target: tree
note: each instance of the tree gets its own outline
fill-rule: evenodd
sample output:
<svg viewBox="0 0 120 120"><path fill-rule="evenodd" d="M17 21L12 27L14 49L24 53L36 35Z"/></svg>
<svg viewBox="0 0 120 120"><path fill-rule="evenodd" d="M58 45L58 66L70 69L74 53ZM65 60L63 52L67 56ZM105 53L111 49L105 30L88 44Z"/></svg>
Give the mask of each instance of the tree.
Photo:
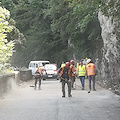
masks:
<svg viewBox="0 0 120 120"><path fill-rule="evenodd" d="M21 59L18 59L18 63L24 62L24 64L26 60L26 64L31 60L35 60L46 59L51 61L52 62L57 62L57 63L63 60L67 60L68 58L69 57L65 55L68 54L69 54L68 49L68 41L69 37L67 32L66 31L66 27L68 23L69 19L69 15L63 12L66 11L67 13L67 9L70 9L66 3L65 5L65 2L61 0L57 6L59 10L62 13L59 13L60 17L61 18L54 18L55 14L57 14L57 11L56 11L52 14L51 8L55 7L51 4L49 3L54 1L40 0L42 1L32 0L27 2L22 0L18 0L17 4L12 5L14 6L14 11L12 11L12 14L16 22L17 27L23 32L26 38L26 48L24 52L23 56L21 56ZM60 32L56 29L59 29L60 26ZM47 11L51 13L48 15ZM57 22L59 20L58 24L57 26ZM64 27L65 23L66 25L64 29ZM64 8L64 9L62 8L63 6ZM55 23L55 24L53 23L54 21ZM66 17L61 17L64 16ZM63 21L64 19L64 23ZM61 25L62 23L62 27Z"/></svg>
<svg viewBox="0 0 120 120"><path fill-rule="evenodd" d="M20 53L17 55L21 57L22 58L17 59L18 63L22 63L27 65L30 60L37 60L44 59L59 63L62 61L67 61L71 59L73 59L73 53L77 56L78 60L84 57L89 57L93 56L92 53L95 52L97 45L97 40L100 36L100 28L99 23L97 19L98 6L91 6L93 5L92 1L88 0L87 0L83 2L83 0L76 0L72 1L68 0L38 0L19 0L16 2L14 2L16 0L12 0L13 2L9 2L10 5L13 5L14 11L13 10L13 9L9 7L16 22L17 27L23 32L26 38L26 49L21 53L25 53L20 55ZM70 4L68 3L71 2ZM6 6L8 5L7 3Z"/></svg>
<svg viewBox="0 0 120 120"><path fill-rule="evenodd" d="M69 7L72 8L74 16L74 19L73 19L75 22L73 29L71 32L71 40L75 47L75 52L78 60L79 59L87 57L94 58L94 55L96 55L92 53L96 53L97 44L99 43L98 39L101 37L100 32L101 34L101 30L99 22L97 17L99 8L99 0L97 2L93 0L64 0L68 2L69 2Z"/></svg>
<svg viewBox="0 0 120 120"><path fill-rule="evenodd" d="M10 17L10 13L7 9L0 7L0 73L5 73L6 71L7 69L8 71L8 66L11 64L7 63L12 55L14 51L14 42L12 41L7 42L9 41L5 38L7 37L7 33L11 32L13 28L14 27L10 25L9 22Z"/></svg>
<svg viewBox="0 0 120 120"><path fill-rule="evenodd" d="M53 36L53 41L52 39L51 44L53 44L53 46L51 50L51 55L53 60L54 57L57 61L61 62L62 61L67 61L71 58L73 53L72 50L69 49L68 42L70 38L69 36L70 36L69 32L67 31L67 27L69 23L72 16L70 12L71 12L71 8L68 7L68 2L66 2L62 0L56 1L58 0L51 0L48 2L48 6L46 10L45 11L45 17L49 17L51 20L51 29ZM57 52L54 52L55 51Z"/></svg>

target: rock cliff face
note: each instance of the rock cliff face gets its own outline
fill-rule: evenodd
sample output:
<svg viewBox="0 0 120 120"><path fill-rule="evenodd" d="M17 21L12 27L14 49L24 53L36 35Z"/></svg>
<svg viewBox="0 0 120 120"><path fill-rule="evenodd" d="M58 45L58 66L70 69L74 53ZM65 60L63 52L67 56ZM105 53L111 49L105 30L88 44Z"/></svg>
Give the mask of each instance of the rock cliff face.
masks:
<svg viewBox="0 0 120 120"><path fill-rule="evenodd" d="M99 83L105 87L112 89L112 90L118 94L120 94L120 52L119 50L120 46L118 46L118 40L119 38L117 36L117 29L118 25L117 20L113 19L113 17L107 17L104 15L103 15L101 11L99 11L98 16L98 17L100 24L101 28L102 44L103 44L101 49L97 56L96 60L96 64L95 62L98 71L97 72L97 79Z"/></svg>

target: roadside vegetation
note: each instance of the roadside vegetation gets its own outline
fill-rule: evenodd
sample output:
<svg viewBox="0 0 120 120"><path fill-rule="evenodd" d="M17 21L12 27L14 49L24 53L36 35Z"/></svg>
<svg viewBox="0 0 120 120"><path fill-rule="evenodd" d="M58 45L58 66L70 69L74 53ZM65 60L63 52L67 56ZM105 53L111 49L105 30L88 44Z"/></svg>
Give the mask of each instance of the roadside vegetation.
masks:
<svg viewBox="0 0 120 120"><path fill-rule="evenodd" d="M2 2L2 6L6 7L7 9L11 11L12 18L16 21L16 26L24 35L26 39L26 41L24 44L25 48L20 49L15 53L14 54L12 58L12 64L14 64L22 66L26 65L27 66L30 60L49 60L52 62L59 64L63 61L68 61L69 59L73 59L73 57L76 57L76 59L79 59L87 57L94 57L92 53L96 50L98 40L101 36L100 35L100 27L99 22L97 18L97 11L98 13L97 5L95 6L91 5L91 1L87 1L87 7L84 2L84 4L79 3L77 4L72 1L71 2L67 0L38 0L3 0Z"/></svg>
<svg viewBox="0 0 120 120"><path fill-rule="evenodd" d="M60 64L63 61L67 61L71 59L78 59L89 57L94 59L96 54L99 54L99 50L102 46L101 37L101 28L98 19L98 12L100 7L105 15L113 15L113 12L115 17L119 18L118 14L120 10L119 1L116 4L117 11L115 11L114 6L113 0L112 0L107 4L100 0L85 0L87 1L81 0L2 0L2 6L8 9L11 13L11 17L15 20L14 25L19 29L18 33L17 40L13 38L9 38L13 36L10 34L8 39L15 40L18 44L14 46L16 51L11 59L11 64L21 66L28 66L29 61L34 60L49 60L54 63ZM108 9L114 10L111 12L107 12Z"/></svg>
<svg viewBox="0 0 120 120"><path fill-rule="evenodd" d="M13 28L12 24L11 26L9 22L10 16L10 12L4 8L0 7L0 73L2 73L9 72L10 70L10 64L8 62L13 53L14 46L14 42L13 41L9 41L6 39L7 35L7 33L11 32Z"/></svg>
<svg viewBox="0 0 120 120"><path fill-rule="evenodd" d="M23 34L19 32L19 31L15 26L15 21L11 18L10 13L10 11L5 8L0 6L0 74L3 74L8 73L12 71L13 71L13 67L11 67L11 61L10 59L15 51L16 51L16 47L22 47L23 42L25 39Z"/></svg>

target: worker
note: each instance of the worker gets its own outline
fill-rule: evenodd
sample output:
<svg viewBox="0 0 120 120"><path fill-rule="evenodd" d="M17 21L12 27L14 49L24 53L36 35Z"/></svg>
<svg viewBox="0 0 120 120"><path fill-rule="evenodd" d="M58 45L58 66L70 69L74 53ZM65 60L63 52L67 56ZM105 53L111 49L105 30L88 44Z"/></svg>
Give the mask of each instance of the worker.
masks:
<svg viewBox="0 0 120 120"><path fill-rule="evenodd" d="M62 69L62 67L66 66L65 65L65 62L62 61L61 67L58 69L58 73L59 75ZM62 82L62 79L60 77L60 82ZM58 77L57 79L59 79Z"/></svg>
<svg viewBox="0 0 120 120"><path fill-rule="evenodd" d="M85 78L86 72L85 65L83 65L83 61L80 61L79 66L79 70L78 75L80 79L82 87L82 90L84 90L85 82Z"/></svg>
<svg viewBox="0 0 120 120"><path fill-rule="evenodd" d="M95 86L95 80L96 68L92 61L90 60L92 59L87 59L86 72L88 77L89 83L89 89L88 93L90 93L91 89L91 80L93 83L93 91L96 91Z"/></svg>
<svg viewBox="0 0 120 120"><path fill-rule="evenodd" d="M79 61L76 65L76 74L78 74L79 70Z"/></svg>
<svg viewBox="0 0 120 120"><path fill-rule="evenodd" d="M74 65L75 64L74 60L71 60L70 63L70 67L72 72L71 83L71 89L76 89L74 88L75 76L75 70L76 72Z"/></svg>
<svg viewBox="0 0 120 120"><path fill-rule="evenodd" d="M65 85L67 82L68 90L68 97L72 97L71 92L71 79L70 81L72 74L70 66L70 64L71 63L67 62L64 64L66 65L61 68L60 76L57 78L61 78L62 82L62 90L63 96L61 97L65 97Z"/></svg>
<svg viewBox="0 0 120 120"><path fill-rule="evenodd" d="M42 74L42 70L39 66L38 68L38 64L36 64L36 68L37 68L35 71L34 78L35 76L35 91L37 86L37 82L39 79L39 91L41 88L41 82Z"/></svg>

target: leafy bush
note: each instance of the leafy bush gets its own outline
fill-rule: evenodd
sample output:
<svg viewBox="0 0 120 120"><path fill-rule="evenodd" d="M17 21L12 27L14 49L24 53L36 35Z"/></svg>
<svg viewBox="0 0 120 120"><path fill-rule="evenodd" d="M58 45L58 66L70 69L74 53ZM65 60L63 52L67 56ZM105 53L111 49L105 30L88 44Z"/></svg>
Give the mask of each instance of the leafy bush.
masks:
<svg viewBox="0 0 120 120"><path fill-rule="evenodd" d="M14 51L14 42L12 41L7 42L9 41L5 38L7 37L7 33L11 32L13 27L14 26L9 25L10 13L7 9L0 7L0 73L4 73L10 71L10 65L11 64L7 63L12 55Z"/></svg>

